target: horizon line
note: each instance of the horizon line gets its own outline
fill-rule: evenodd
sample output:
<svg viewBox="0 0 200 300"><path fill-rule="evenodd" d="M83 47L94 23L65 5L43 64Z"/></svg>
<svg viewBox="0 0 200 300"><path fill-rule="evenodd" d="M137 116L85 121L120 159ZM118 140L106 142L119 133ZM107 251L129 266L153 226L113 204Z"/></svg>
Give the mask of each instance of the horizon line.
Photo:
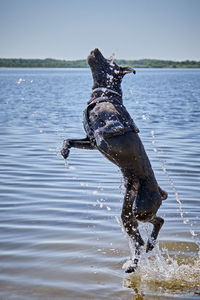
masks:
<svg viewBox="0 0 200 300"><path fill-rule="evenodd" d="M13 57L0 57L0 59L15 59L32 60L46 60L50 59L50 60L67 61L72 61L70 62L77 61L87 61L87 59L85 58L71 59L59 58L55 58L49 57L41 58L35 57L35 58ZM113 58L114 61L120 60L129 61L133 61L148 60L165 61L182 62L190 61L196 62L200 62L200 58L199 60L192 59L176 60L170 59L152 58L140 58L136 59L118 58ZM106 59L111 59L109 58L108 58Z"/></svg>

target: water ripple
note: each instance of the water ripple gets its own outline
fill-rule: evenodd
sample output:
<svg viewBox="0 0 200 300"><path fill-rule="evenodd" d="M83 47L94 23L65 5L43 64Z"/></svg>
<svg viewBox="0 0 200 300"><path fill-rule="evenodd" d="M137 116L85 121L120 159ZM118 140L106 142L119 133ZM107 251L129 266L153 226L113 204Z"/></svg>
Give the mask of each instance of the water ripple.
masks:
<svg viewBox="0 0 200 300"><path fill-rule="evenodd" d="M140 135L149 156L159 184L170 193L168 199L164 201L159 211L159 215L165 218L165 223L159 235L159 244L149 256L143 253L138 272L130 276L125 275L122 267L132 253L126 236L122 231L120 218L124 189L122 177L118 169L96 151L72 149L66 164L61 157L60 150L64 138L81 138L85 136L82 126L82 112L89 97L92 83L89 70L6 69L0 71L1 101L0 122L0 242L0 298L20 300L27 299L128 299L134 295L135 299L172 299L175 295L181 299L199 298L200 278L199 269L200 211L199 206L200 142L199 109L200 89L199 84L200 70L138 70L136 78L128 77L123 82L124 102L140 129ZM146 242L152 227L140 225L140 229Z"/></svg>

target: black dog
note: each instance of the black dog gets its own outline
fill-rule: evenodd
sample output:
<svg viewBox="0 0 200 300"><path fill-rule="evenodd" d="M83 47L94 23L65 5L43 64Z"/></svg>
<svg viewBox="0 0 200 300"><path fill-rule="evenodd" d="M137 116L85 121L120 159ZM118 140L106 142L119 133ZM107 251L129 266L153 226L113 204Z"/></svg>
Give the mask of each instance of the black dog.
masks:
<svg viewBox="0 0 200 300"><path fill-rule="evenodd" d="M135 243L135 252L136 256L131 267L130 265L126 271L127 273L133 272L137 266L141 246L145 244L138 230L138 221L149 222L153 224L153 230L150 238L147 243L146 252L153 249L158 234L164 222L162 218L155 216L163 200L167 198L167 193L160 188L156 180L150 163L142 143L138 135L139 131L126 109L123 105L122 98L121 82L124 75L128 73L135 73L135 70L129 67L121 67L112 61L105 59L99 50L95 49L88 57L88 63L91 69L94 82L92 95L84 114L84 126L87 136L83 140L71 139L65 140L61 153L65 159L69 154L69 148L73 147L84 149L97 149L109 160L118 166L121 170L124 176L126 192L125 194L121 217L126 231Z"/></svg>

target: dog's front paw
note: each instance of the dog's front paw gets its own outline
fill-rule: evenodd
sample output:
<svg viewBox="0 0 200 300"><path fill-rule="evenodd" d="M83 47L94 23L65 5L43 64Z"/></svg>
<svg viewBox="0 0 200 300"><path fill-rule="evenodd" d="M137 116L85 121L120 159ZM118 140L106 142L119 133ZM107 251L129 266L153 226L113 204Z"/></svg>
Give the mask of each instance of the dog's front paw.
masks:
<svg viewBox="0 0 200 300"><path fill-rule="evenodd" d="M61 155L62 155L65 160L69 155L70 150L69 149L70 147L68 139L67 141L66 139L63 143L63 147L61 151Z"/></svg>

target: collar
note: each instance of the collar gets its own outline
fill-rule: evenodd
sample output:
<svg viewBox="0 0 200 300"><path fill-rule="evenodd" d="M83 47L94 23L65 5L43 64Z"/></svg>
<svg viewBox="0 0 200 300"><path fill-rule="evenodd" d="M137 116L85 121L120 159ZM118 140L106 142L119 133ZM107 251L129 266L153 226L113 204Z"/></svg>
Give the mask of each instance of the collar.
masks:
<svg viewBox="0 0 200 300"><path fill-rule="evenodd" d="M107 92L114 94L115 94L121 97L122 95L115 91L111 89L103 87L101 87L93 89L92 93L100 91L104 94Z"/></svg>
<svg viewBox="0 0 200 300"><path fill-rule="evenodd" d="M114 98L116 99L109 98L106 96L101 96L103 97L99 97L97 98L91 99L87 102L88 106L88 107L92 105L96 105L98 103L104 102L117 104L122 105L122 101L120 99Z"/></svg>

